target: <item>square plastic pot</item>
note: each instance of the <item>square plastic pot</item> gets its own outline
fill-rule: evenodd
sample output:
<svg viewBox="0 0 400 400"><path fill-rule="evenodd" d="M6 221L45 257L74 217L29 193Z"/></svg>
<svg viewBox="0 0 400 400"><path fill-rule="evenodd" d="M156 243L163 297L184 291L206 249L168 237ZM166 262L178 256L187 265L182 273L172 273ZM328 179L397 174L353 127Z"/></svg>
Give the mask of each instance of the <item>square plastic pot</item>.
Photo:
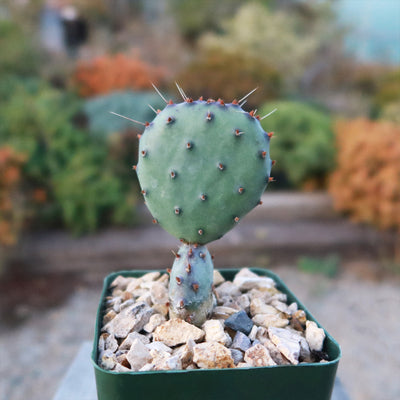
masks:
<svg viewBox="0 0 400 400"><path fill-rule="evenodd" d="M322 363L308 363L296 365L287 365L251 368L230 369L188 370L169 371L129 372L119 373L102 369L97 365L98 355L98 343L105 306L105 298L109 293L109 286L116 276L121 275L128 277L139 277L151 271L122 271L111 274L105 279L100 303L97 314L92 359L95 372L98 400L159 400L160 398L178 400L241 400L249 398L280 400L294 399L299 400L327 400L331 398L336 373L341 353L338 343L325 330L326 336L323 349L328 355L330 361ZM288 296L288 303L295 302L306 312L308 319L316 322L321 327L305 307L286 286L277 275L265 269L251 268L257 275L271 277L276 283L276 287ZM221 269L221 274L228 280L232 280L234 276L241 269Z"/></svg>

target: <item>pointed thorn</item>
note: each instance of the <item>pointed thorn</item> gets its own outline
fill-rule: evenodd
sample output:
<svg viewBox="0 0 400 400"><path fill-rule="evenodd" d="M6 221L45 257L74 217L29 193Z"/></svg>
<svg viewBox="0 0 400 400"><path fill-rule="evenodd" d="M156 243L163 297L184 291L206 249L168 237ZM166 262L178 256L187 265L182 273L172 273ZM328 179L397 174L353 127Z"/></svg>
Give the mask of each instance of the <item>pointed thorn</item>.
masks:
<svg viewBox="0 0 400 400"><path fill-rule="evenodd" d="M137 170L137 166L135 164L134 166L133 164L132 169L136 171Z"/></svg>
<svg viewBox="0 0 400 400"><path fill-rule="evenodd" d="M185 101L188 103L193 103L193 99L191 98L187 98Z"/></svg>
<svg viewBox="0 0 400 400"><path fill-rule="evenodd" d="M221 163L219 163L218 166L219 170L223 171L225 168L225 166Z"/></svg>
<svg viewBox="0 0 400 400"><path fill-rule="evenodd" d="M274 134L274 132L268 132L267 135L269 138L272 138Z"/></svg>
<svg viewBox="0 0 400 400"><path fill-rule="evenodd" d="M239 217L235 217L234 219L235 223L238 223L240 219Z"/></svg>
<svg viewBox="0 0 400 400"><path fill-rule="evenodd" d="M243 187L239 187L238 192L239 194L243 194L245 190Z"/></svg>
<svg viewBox="0 0 400 400"><path fill-rule="evenodd" d="M205 254L201 252L200 251L199 256L200 258L204 259L205 258Z"/></svg>
<svg viewBox="0 0 400 400"><path fill-rule="evenodd" d="M157 114L158 112L153 108L155 107L153 107L149 104L147 105L151 108L149 109L153 109L151 110Z"/></svg>
<svg viewBox="0 0 400 400"><path fill-rule="evenodd" d="M276 160L272 160L271 164L272 164L273 167L276 163Z"/></svg>
<svg viewBox="0 0 400 400"><path fill-rule="evenodd" d="M167 268L166 270L168 274L171 274L171 268Z"/></svg>
<svg viewBox="0 0 400 400"><path fill-rule="evenodd" d="M204 231L201 229L199 229L198 232L199 235L203 235Z"/></svg>
<svg viewBox="0 0 400 400"><path fill-rule="evenodd" d="M198 100L199 101L203 101L203 96L200 96Z"/></svg>
<svg viewBox="0 0 400 400"><path fill-rule="evenodd" d="M154 219L152 220L153 224L157 224L158 223L157 219Z"/></svg>
<svg viewBox="0 0 400 400"><path fill-rule="evenodd" d="M150 126L150 123L146 121L145 124L146 127Z"/></svg>
<svg viewBox="0 0 400 400"><path fill-rule="evenodd" d="M244 101L246 99L259 88L257 87L255 88L246 95L241 99L240 98L239 103L243 103L241 102Z"/></svg>
<svg viewBox="0 0 400 400"><path fill-rule="evenodd" d="M260 153L260 157L263 159L267 158L266 157L267 152L265 151L261 151Z"/></svg>
<svg viewBox="0 0 400 400"><path fill-rule="evenodd" d="M181 300L179 306L180 304L180 308L184 308L185 305L184 300Z"/></svg>
<svg viewBox="0 0 400 400"><path fill-rule="evenodd" d="M116 113L111 111L110 113L117 116L128 120L135 123L145 126L147 126L146 123L141 122L127 117Z"/></svg>
<svg viewBox="0 0 400 400"><path fill-rule="evenodd" d="M277 111L277 108L276 108L269 113L263 116L260 120L262 120L266 118L272 114Z"/></svg>
<svg viewBox="0 0 400 400"><path fill-rule="evenodd" d="M156 91L163 100L167 103L167 100L165 98L158 89L155 85L155 84L151 82L151 84Z"/></svg>
<svg viewBox="0 0 400 400"><path fill-rule="evenodd" d="M178 285L181 285L182 283L182 279L181 278L177 276L176 278L175 278Z"/></svg>
<svg viewBox="0 0 400 400"><path fill-rule="evenodd" d="M192 287L195 292L197 292L199 288L199 284L194 283L193 282Z"/></svg>
<svg viewBox="0 0 400 400"><path fill-rule="evenodd" d="M181 257L178 253L173 250L171 250L175 257L176 258L180 258Z"/></svg>
<svg viewBox="0 0 400 400"><path fill-rule="evenodd" d="M260 205L264 204L263 203L262 200L259 200L257 204Z"/></svg>
<svg viewBox="0 0 400 400"><path fill-rule="evenodd" d="M137 138L140 140L142 136L142 134L137 134Z"/></svg>
<svg viewBox="0 0 400 400"><path fill-rule="evenodd" d="M189 263L186 268L187 269L185 269L188 274L190 273L192 268L190 263Z"/></svg>

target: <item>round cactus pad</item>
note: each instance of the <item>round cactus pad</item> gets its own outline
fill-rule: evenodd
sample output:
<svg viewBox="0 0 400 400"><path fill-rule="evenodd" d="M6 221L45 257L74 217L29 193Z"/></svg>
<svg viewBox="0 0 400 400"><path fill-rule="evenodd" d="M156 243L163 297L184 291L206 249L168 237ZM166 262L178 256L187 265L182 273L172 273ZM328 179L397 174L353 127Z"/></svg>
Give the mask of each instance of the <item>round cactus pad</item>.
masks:
<svg viewBox="0 0 400 400"><path fill-rule="evenodd" d="M205 244L221 237L235 225L247 213L257 205L269 179L271 167L269 152L269 137L261 126L258 118L243 110L236 102L227 104L220 101L194 101L188 100L178 104L168 104L145 129L140 141L137 171L139 180L146 203L155 220L168 232L187 243Z"/></svg>

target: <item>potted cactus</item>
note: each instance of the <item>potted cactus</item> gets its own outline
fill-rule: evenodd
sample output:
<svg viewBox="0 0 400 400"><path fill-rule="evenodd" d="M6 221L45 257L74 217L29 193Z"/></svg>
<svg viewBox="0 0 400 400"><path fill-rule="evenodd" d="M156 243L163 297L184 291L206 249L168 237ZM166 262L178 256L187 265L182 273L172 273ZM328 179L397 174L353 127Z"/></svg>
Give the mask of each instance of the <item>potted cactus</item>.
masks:
<svg viewBox="0 0 400 400"><path fill-rule="evenodd" d="M242 107L250 93L239 101L229 102L199 99L192 101L177 84L184 101L177 104L162 97L166 104L163 110L155 110L156 116L152 122L146 124L139 145L139 159L136 170L146 204L156 222L182 242L171 268L168 268L169 277L167 309L159 318L158 327L148 329L142 324L134 329L132 324L127 332L147 330L147 337L159 338L162 327L172 321L179 320L200 330L212 315L217 301L214 289L215 277L212 258L205 245L220 238L237 224L244 216L261 202L260 198L271 178L272 163L269 152L269 145L272 134L265 132L260 123L261 118L253 111L247 113ZM116 313L106 304L112 300L110 294L116 279L138 279L146 272L124 271L106 278L97 319L95 340L92 357L95 368L99 399L129 399L132 392L140 393L137 398L155 398L166 392L175 399L194 398L220 398L228 393L232 399L247 397L244 388L252 387L253 393L274 398L312 398L329 399L340 354L339 345L328 335L322 348L317 350L324 354L322 363L311 363L311 356L300 365L298 358L292 363L286 361L279 365L272 361L257 368L245 363L239 368L230 361L226 365L229 369L216 366L211 369L197 369L199 365L192 361L192 371L171 368L167 371L154 371L149 367L134 371L121 367L117 371L112 364L108 370L99 362L103 348L99 348L99 341L127 342L107 328L111 323L107 315ZM274 290L301 308L311 323L318 329L313 318L304 307L275 275L266 270L254 269L246 272L251 280L256 272L263 280L263 284L273 282L276 287L263 286L264 289ZM229 342L237 334L227 318L225 334ZM131 349L128 355L120 351L119 356L126 366L135 354ZM223 270L220 278L232 279L239 270ZM250 322L249 332L253 324L245 311L239 311L236 316ZM124 283L118 294L124 297L128 283ZM256 327L253 331L253 345L258 344ZM128 301L134 302L128 290ZM136 340L138 350L142 345ZM281 316L290 313L286 310ZM196 389L205 386L203 390Z"/></svg>

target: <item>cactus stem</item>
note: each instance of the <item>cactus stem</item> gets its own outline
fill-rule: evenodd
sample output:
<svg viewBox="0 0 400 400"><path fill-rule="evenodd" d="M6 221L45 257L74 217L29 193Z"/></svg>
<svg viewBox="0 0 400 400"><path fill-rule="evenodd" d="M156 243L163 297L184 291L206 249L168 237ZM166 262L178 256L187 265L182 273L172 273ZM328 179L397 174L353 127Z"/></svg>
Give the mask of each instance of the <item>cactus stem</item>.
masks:
<svg viewBox="0 0 400 400"><path fill-rule="evenodd" d="M178 285L181 285L182 283L182 279L181 278L177 276L176 278L175 278Z"/></svg>
<svg viewBox="0 0 400 400"><path fill-rule="evenodd" d="M207 200L207 195L205 194L201 194L200 199L203 201Z"/></svg>
<svg viewBox="0 0 400 400"><path fill-rule="evenodd" d="M218 166L219 170L223 171L225 168L225 166L221 163L219 163Z"/></svg>
<svg viewBox="0 0 400 400"><path fill-rule="evenodd" d="M239 103L241 103L245 100L253 93L259 88L257 87L255 88L243 97L243 98L238 101L239 105L242 105Z"/></svg>
<svg viewBox="0 0 400 400"><path fill-rule="evenodd" d="M199 235L203 235L204 232L203 229L199 229L198 232Z"/></svg>
<svg viewBox="0 0 400 400"><path fill-rule="evenodd" d="M187 269L185 269L188 274L191 272L191 268L192 268L190 263L189 263L186 268Z"/></svg>
<svg viewBox="0 0 400 400"><path fill-rule="evenodd" d="M168 103L166 99L165 98L158 89L155 85L155 84L151 82L151 83L153 87L162 99L167 103Z"/></svg>
<svg viewBox="0 0 400 400"><path fill-rule="evenodd" d="M181 213L181 209L178 207L176 207L175 206L174 211L176 215L180 215Z"/></svg>
<svg viewBox="0 0 400 400"><path fill-rule="evenodd" d="M240 219L239 217L235 217L234 220L237 224L238 223Z"/></svg>
<svg viewBox="0 0 400 400"><path fill-rule="evenodd" d="M170 173L171 178L174 179L177 177L177 173L176 172L172 170Z"/></svg>
<svg viewBox="0 0 400 400"><path fill-rule="evenodd" d="M277 111L277 108L274 109L269 113L260 118L260 120L262 120L266 118L272 114Z"/></svg>
<svg viewBox="0 0 400 400"><path fill-rule="evenodd" d="M199 284L195 283L192 284L192 289L196 292L197 292L199 288Z"/></svg>
<svg viewBox="0 0 400 400"><path fill-rule="evenodd" d="M243 194L245 190L243 187L239 187L238 189L238 193L241 194Z"/></svg>

